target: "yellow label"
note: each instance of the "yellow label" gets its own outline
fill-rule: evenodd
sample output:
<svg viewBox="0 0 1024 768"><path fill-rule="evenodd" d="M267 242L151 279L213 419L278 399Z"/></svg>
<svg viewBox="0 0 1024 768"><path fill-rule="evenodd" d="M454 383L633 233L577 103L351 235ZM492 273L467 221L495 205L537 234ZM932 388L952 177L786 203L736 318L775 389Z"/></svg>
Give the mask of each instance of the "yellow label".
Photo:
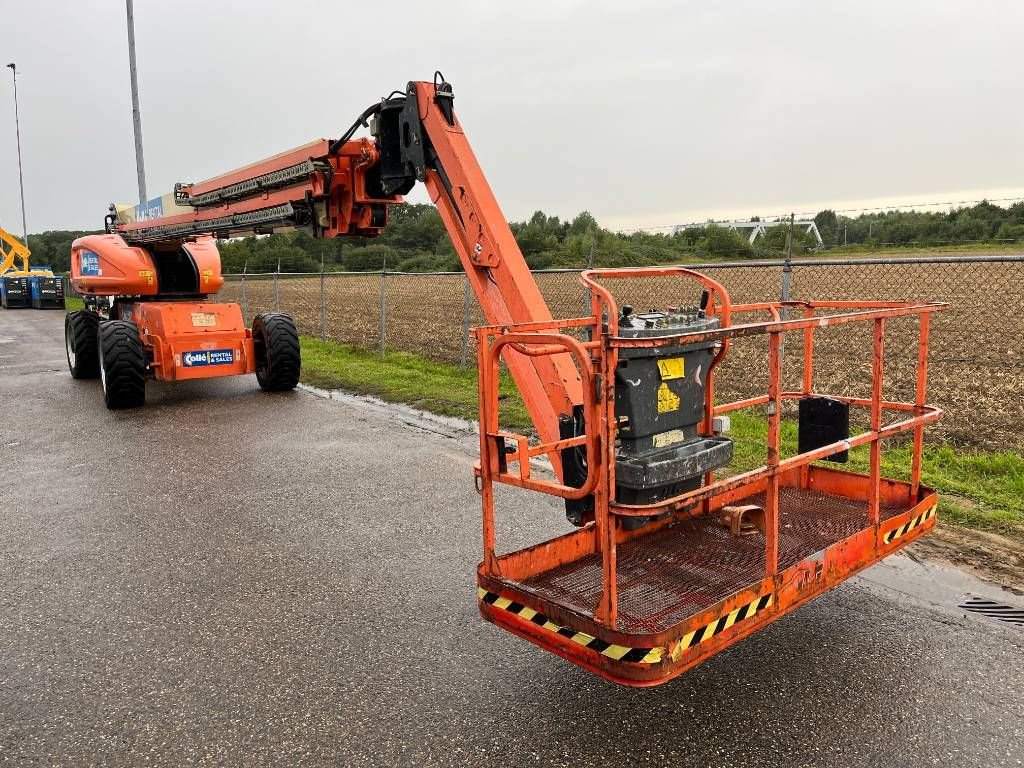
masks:
<svg viewBox="0 0 1024 768"><path fill-rule="evenodd" d="M671 390L667 384L663 382L659 387L657 393L657 409L659 413L665 413L679 410L681 403L680 398Z"/></svg>
<svg viewBox="0 0 1024 768"><path fill-rule="evenodd" d="M216 319L213 313L191 312L192 325L195 327L210 327L216 325Z"/></svg>
<svg viewBox="0 0 1024 768"><path fill-rule="evenodd" d="M657 434L653 436L653 443L654 447L666 447L681 442L685 440L685 436L683 430L675 429L663 433Z"/></svg>
<svg viewBox="0 0 1024 768"><path fill-rule="evenodd" d="M203 284L209 283L210 279L212 275L212 270L207 269L202 271Z"/></svg>
<svg viewBox="0 0 1024 768"><path fill-rule="evenodd" d="M153 285L154 281L154 275L152 271L146 270L141 270L138 272L138 276L146 280L147 285Z"/></svg>
<svg viewBox="0 0 1024 768"><path fill-rule="evenodd" d="M657 362L662 380L668 380L684 378L684 358L669 358L667 359L659 359Z"/></svg>

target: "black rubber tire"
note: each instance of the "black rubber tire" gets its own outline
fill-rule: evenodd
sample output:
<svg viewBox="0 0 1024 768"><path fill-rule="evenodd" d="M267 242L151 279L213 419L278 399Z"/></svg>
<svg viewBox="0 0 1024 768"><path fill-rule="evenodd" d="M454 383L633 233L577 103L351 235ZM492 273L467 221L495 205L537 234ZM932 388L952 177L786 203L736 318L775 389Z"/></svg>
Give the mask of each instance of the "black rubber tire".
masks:
<svg viewBox="0 0 1024 768"><path fill-rule="evenodd" d="M67 313L65 321L65 336L66 354L69 370L73 379L94 379L100 376L98 353L97 351L99 318L95 313L84 310Z"/></svg>
<svg viewBox="0 0 1024 768"><path fill-rule="evenodd" d="M146 360L143 346L136 324L129 321L115 320L103 322L99 325L99 354L100 372L106 406L111 409L141 407L145 401Z"/></svg>
<svg viewBox="0 0 1024 768"><path fill-rule="evenodd" d="M301 369L301 356L298 333L292 317L286 313L271 312L257 315L254 320L252 328L256 374L259 385L265 391L285 391L294 389L299 381Z"/></svg>

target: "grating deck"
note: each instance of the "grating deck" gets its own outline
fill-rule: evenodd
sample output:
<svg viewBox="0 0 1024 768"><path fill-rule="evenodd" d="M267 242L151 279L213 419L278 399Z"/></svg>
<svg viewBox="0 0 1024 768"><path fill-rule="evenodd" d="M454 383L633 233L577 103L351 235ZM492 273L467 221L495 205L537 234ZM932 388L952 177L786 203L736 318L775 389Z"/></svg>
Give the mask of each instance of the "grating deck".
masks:
<svg viewBox="0 0 1024 768"><path fill-rule="evenodd" d="M738 538L712 520L697 518L670 526L621 544L618 548L618 630L629 633L652 633L667 630L698 612L763 578L765 565L765 540L762 533ZM779 569L788 568L809 556L864 529L867 524L867 503L797 488L780 488ZM531 577L519 584L540 597L581 613L592 614L601 592L602 566L599 553ZM884 520L903 512L902 508L882 506L880 517ZM752 496L748 502L763 504L763 496Z"/></svg>

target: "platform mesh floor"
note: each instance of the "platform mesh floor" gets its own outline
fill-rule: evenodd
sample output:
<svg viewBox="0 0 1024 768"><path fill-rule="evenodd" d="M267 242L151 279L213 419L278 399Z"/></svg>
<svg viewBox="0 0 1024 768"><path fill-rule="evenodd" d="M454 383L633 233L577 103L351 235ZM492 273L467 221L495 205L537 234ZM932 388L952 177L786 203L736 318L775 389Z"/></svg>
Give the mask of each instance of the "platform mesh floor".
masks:
<svg viewBox="0 0 1024 768"><path fill-rule="evenodd" d="M710 520L699 518L677 523L618 546L618 630L631 633L652 633L667 630L698 612L740 590L759 582L765 574L765 539L762 533L736 538L727 529ZM782 570L829 546L851 536L867 526L867 503L797 488L780 489L779 566ZM541 598L582 613L592 614L600 597L602 570L600 554L595 554L526 579L518 584ZM885 520L907 510L883 505L880 515ZM764 505L764 496L752 496L744 502Z"/></svg>

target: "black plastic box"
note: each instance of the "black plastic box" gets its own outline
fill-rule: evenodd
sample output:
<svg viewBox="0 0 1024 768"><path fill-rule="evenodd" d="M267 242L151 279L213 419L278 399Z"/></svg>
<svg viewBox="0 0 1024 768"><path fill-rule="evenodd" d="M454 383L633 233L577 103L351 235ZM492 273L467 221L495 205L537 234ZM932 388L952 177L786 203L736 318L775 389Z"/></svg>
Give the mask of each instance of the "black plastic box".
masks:
<svg viewBox="0 0 1024 768"><path fill-rule="evenodd" d="M798 451L804 453L837 442L850 439L849 407L847 403L826 397L809 397L799 400ZM850 455L847 449L828 456L825 460L837 463L846 463Z"/></svg>

